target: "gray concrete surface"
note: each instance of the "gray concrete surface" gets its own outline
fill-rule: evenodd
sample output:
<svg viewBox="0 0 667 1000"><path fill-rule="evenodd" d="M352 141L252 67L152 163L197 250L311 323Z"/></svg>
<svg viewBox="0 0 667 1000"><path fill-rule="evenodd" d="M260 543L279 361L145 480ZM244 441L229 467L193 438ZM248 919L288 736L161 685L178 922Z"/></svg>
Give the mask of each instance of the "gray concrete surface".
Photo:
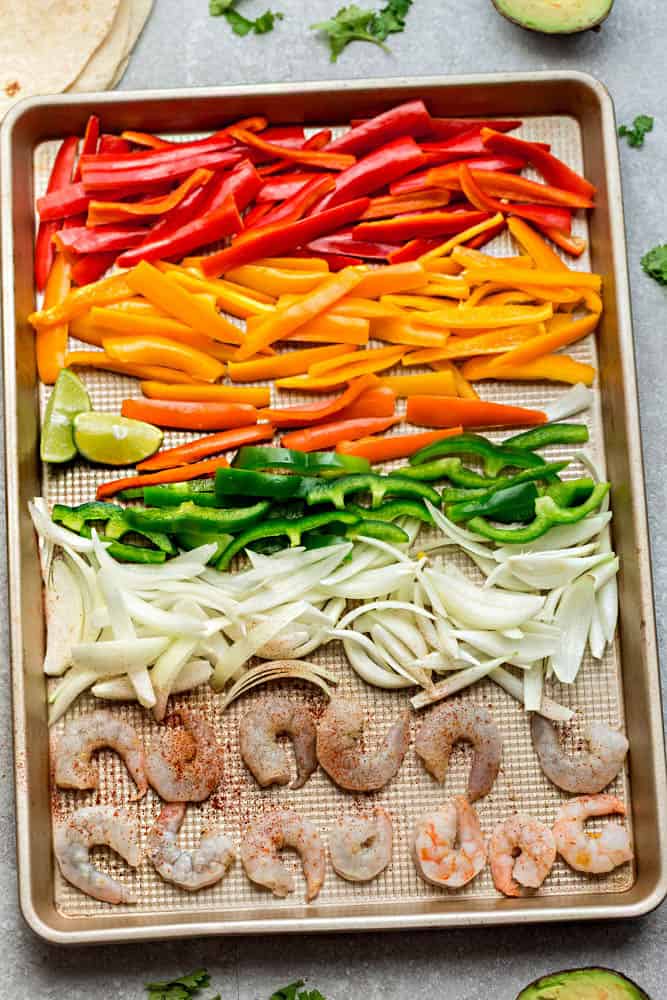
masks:
<svg viewBox="0 0 667 1000"><path fill-rule="evenodd" d="M623 176L655 578L659 636L662 650L666 639L665 599L667 587L667 500L664 486L667 409L665 405L667 292L642 274L638 260L645 250L667 239L665 168L667 161L667 118L665 114L667 10L664 0L617 0L614 11L600 33L568 38L545 38L521 31L494 14L490 0L415 0L407 32L391 39L391 56L366 44L350 47L334 66L329 63L326 48L306 27L336 12L337 0L274 0L286 18L272 35L237 39L222 19L209 19L206 0L158 0L121 86L125 88L170 87L273 81L571 68L589 71L608 84L621 122L641 112L657 115L656 128L641 152L623 148ZM275 987L304 976L331 1000L353 997L423 1000L512 1000L523 984L548 970L596 963L616 966L638 980L655 1000L665 996L667 906L637 922L428 933L200 941L79 950L58 949L45 945L25 927L17 909L15 891L8 690L3 676L1 757L0 872L1 994L10 998L128 1000L141 997L143 981L206 965L224 1000L265 1000ZM255 15L265 9L264 0L242 0L242 9Z"/></svg>

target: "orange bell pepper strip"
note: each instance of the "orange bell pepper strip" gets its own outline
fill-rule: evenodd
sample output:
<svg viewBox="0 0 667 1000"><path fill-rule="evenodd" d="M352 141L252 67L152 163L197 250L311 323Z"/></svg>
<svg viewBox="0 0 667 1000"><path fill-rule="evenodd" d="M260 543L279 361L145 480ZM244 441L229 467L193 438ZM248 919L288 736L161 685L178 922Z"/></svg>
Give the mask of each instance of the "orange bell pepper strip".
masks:
<svg viewBox="0 0 667 1000"><path fill-rule="evenodd" d="M448 297L463 300L467 300L470 294L470 286L463 278L446 275L434 274L428 276L428 283L422 287L415 289L415 294L422 296L441 297Z"/></svg>
<svg viewBox="0 0 667 1000"><path fill-rule="evenodd" d="M375 371L390 367L399 361L405 351L400 347L391 346L382 348L368 350L358 353L357 352L315 362L308 368L308 374L316 378L351 366L362 365L368 368L361 374L369 374Z"/></svg>
<svg viewBox="0 0 667 1000"><path fill-rule="evenodd" d="M380 385L366 389L350 404L338 412L337 419L342 420L370 417L387 417L395 414L395 408L396 394L390 388Z"/></svg>
<svg viewBox="0 0 667 1000"><path fill-rule="evenodd" d="M405 458L410 456L422 448L443 439L463 433L463 427L454 427L436 431L428 431L393 435L382 437L373 436L361 438L355 441L342 441L337 444L335 449L337 453L365 458L374 464Z"/></svg>
<svg viewBox="0 0 667 1000"><path fill-rule="evenodd" d="M308 404L290 407L276 408L268 408L262 411L260 416L278 427L301 426L327 419L354 402L365 390L379 383L375 375L366 375L352 381L344 392L335 398L325 403Z"/></svg>
<svg viewBox="0 0 667 1000"><path fill-rule="evenodd" d="M234 348L211 339L174 320L162 316L137 313L133 314L129 311L118 310L113 307L94 307L88 314L73 320L70 326L71 334L84 342L101 346L104 338L113 335L123 336L128 338L150 336L158 336L187 345L215 358L218 362L226 362L233 356Z"/></svg>
<svg viewBox="0 0 667 1000"><path fill-rule="evenodd" d="M251 405L220 402L177 402L149 399L124 399L121 408L121 414L127 417L144 421L161 427L185 430L223 430L257 424L257 410Z"/></svg>
<svg viewBox="0 0 667 1000"><path fill-rule="evenodd" d="M352 291L359 283L361 279L359 272L347 269L329 277L314 290L292 305L269 316L247 337L237 353L237 361L246 360L263 348L271 345L276 341L290 336L301 326L327 310L336 302Z"/></svg>
<svg viewBox="0 0 667 1000"><path fill-rule="evenodd" d="M461 267L466 268L504 269L509 266L513 268L531 269L535 266L531 256L521 255L510 257L495 257L472 248L465 246L457 246L452 250L451 259Z"/></svg>
<svg viewBox="0 0 667 1000"><path fill-rule="evenodd" d="M124 489L188 481L202 477L214 475L218 468L228 467L228 462L224 456L217 457L188 465L143 475L127 477L102 484L97 488L96 497L99 501L113 496Z"/></svg>
<svg viewBox="0 0 667 1000"><path fill-rule="evenodd" d="M391 294L398 294L418 288L425 283L427 276L423 266L417 261L389 265L379 268L364 275L355 290L355 297L374 299Z"/></svg>
<svg viewBox="0 0 667 1000"><path fill-rule="evenodd" d="M190 191L203 186L213 177L213 171L203 168L198 168L168 194L138 202L118 202L91 200L88 205L87 226L95 226L135 219L150 219L155 216L160 215L173 209L181 202Z"/></svg>
<svg viewBox="0 0 667 1000"><path fill-rule="evenodd" d="M330 309L330 314L340 316L353 316L372 320L385 317L400 317L405 315L403 311L398 308L376 300L359 298L353 295L342 298Z"/></svg>
<svg viewBox="0 0 667 1000"><path fill-rule="evenodd" d="M161 383L154 380L148 380L141 383L141 388L144 395L150 398L155 399L189 402L203 402L208 401L219 402L246 403L256 407L269 406L271 393L269 386L246 387L222 385L218 384L196 384L185 386Z"/></svg>
<svg viewBox="0 0 667 1000"><path fill-rule="evenodd" d="M501 370L507 366L524 365L546 354L550 354L583 338L595 330L599 322L600 313L591 313L586 316L567 322L565 316L559 323L552 326L543 334L534 337L489 362L490 370Z"/></svg>
<svg viewBox="0 0 667 1000"><path fill-rule="evenodd" d="M498 213L490 218L470 227L467 229L455 235L439 246L427 252L419 258L420 263L428 270L432 262L448 255L458 246L486 231L494 228L504 221L504 217L502 213Z"/></svg>
<svg viewBox="0 0 667 1000"><path fill-rule="evenodd" d="M519 156L527 160L540 172L547 182L588 197L593 197L597 191L592 184L538 144L507 135L492 129L483 127L480 134L484 145L495 153Z"/></svg>
<svg viewBox="0 0 667 1000"><path fill-rule="evenodd" d="M246 362L229 362L227 372L232 382L250 382L282 378L306 373L311 364L324 359L343 355L349 352L349 346L336 344L329 346L292 351L272 357L262 357Z"/></svg>
<svg viewBox="0 0 667 1000"><path fill-rule="evenodd" d="M300 327L286 339L286 343L302 342L323 343L335 343L344 345L365 346L369 339L370 323L368 319L356 318L351 316L337 315L330 310Z"/></svg>
<svg viewBox="0 0 667 1000"><path fill-rule="evenodd" d="M204 437L170 449L164 449L136 466L137 472L150 472L173 468L197 462L217 453L268 440L273 437L273 429L268 423L224 431Z"/></svg>
<svg viewBox="0 0 667 1000"><path fill-rule="evenodd" d="M103 348L112 359L136 365L153 365L182 371L196 379L212 383L225 374L225 366L214 358L186 344L170 340L164 337L152 336L133 337L121 336L106 336L103 340Z"/></svg>
<svg viewBox="0 0 667 1000"><path fill-rule="evenodd" d="M525 252L531 257L535 267L541 270L567 272L569 268L536 231L525 221L515 216L510 216L507 221L509 231Z"/></svg>
<svg viewBox="0 0 667 1000"><path fill-rule="evenodd" d="M381 318L371 321L372 336L375 339L405 346L438 349L444 348L447 342L449 334L444 331L437 331L421 326L416 319L391 316ZM404 358L400 361L404 363Z"/></svg>
<svg viewBox="0 0 667 1000"><path fill-rule="evenodd" d="M39 311L31 313L28 318L29 322L37 329L66 323L88 311L93 305L105 305L129 298L133 295L133 290L128 283L124 274L116 274L102 280L72 290L61 300Z"/></svg>
<svg viewBox="0 0 667 1000"><path fill-rule="evenodd" d="M426 189L419 192L396 195L383 196L372 198L368 208L361 218L367 220L393 217L398 214L432 210L447 205L451 197L449 190L443 189Z"/></svg>
<svg viewBox="0 0 667 1000"><path fill-rule="evenodd" d="M67 350L68 338L68 323L64 321L52 326L37 328L35 344L37 367L40 380L45 384L54 384L60 371L64 366L64 358ZM44 310L56 307L66 299L70 290L70 267L63 254L58 253L55 256L47 277L44 296Z"/></svg>
<svg viewBox="0 0 667 1000"><path fill-rule="evenodd" d="M451 257L443 257L431 259L423 263L429 273L429 281L431 274L438 274L455 276L459 275L463 268Z"/></svg>
<svg viewBox="0 0 667 1000"><path fill-rule="evenodd" d="M534 380L540 380L562 382L573 384L582 383L588 386L592 385L596 371L593 366L580 362L565 354L546 354L524 364L503 366L495 371L489 371L488 358L474 358L464 364L463 375L473 381L479 381L484 379Z"/></svg>
<svg viewBox="0 0 667 1000"><path fill-rule="evenodd" d="M314 290L327 278L328 272L317 271L311 272L272 268L262 266L255 264L247 264L227 272L226 279L239 285L248 287L276 297L286 293L302 294Z"/></svg>
<svg viewBox="0 0 667 1000"><path fill-rule="evenodd" d="M79 367L99 369L142 379L159 381L177 384L191 384L195 381L188 375L183 372L158 366L142 365L133 365L112 359L103 351L81 351L70 351L65 355L64 367Z"/></svg>
<svg viewBox="0 0 667 1000"><path fill-rule="evenodd" d="M90 319L90 313L72 321L69 325L69 331L74 338L87 344L102 348L102 339L110 332L97 327Z"/></svg>
<svg viewBox="0 0 667 1000"><path fill-rule="evenodd" d="M282 436L281 443L283 447L298 451L307 452L326 449L335 445L341 441L353 440L376 433L380 433L399 422L403 418L394 416L381 418L361 418L350 420L338 420L325 423L297 431L292 431Z"/></svg>
<svg viewBox="0 0 667 1000"><path fill-rule="evenodd" d="M474 284L490 280L497 282L502 282L513 287L519 286L523 289L535 285L547 288L589 288L599 293L601 287L601 276L593 273L568 270L567 272L546 271L539 269L525 270L521 268L507 267L500 267L492 268L471 266L464 273L465 279Z"/></svg>
<svg viewBox="0 0 667 1000"><path fill-rule="evenodd" d="M502 292L498 292L490 295L486 298L485 304L490 305L525 304L536 301L534 295L527 292L516 290L507 290Z"/></svg>
<svg viewBox="0 0 667 1000"><path fill-rule="evenodd" d="M474 163L466 164L477 186L487 194L495 197L536 204L559 205L576 209L588 209L594 207L592 199L580 194L547 184L537 182L521 176L501 171L482 171L474 169Z"/></svg>
<svg viewBox="0 0 667 1000"><path fill-rule="evenodd" d="M280 270L307 271L311 272L316 271L325 272L329 272L329 265L327 261L321 258L315 257L274 257L257 260L257 266L276 268Z"/></svg>
<svg viewBox="0 0 667 1000"><path fill-rule="evenodd" d="M401 295L388 295L383 297L382 303L388 305L392 305L402 310L404 315L407 309L423 312L431 311L432 312L440 310L443 304L438 297L413 294ZM411 318L415 317L415 312L411 312L406 315Z"/></svg>
<svg viewBox="0 0 667 1000"><path fill-rule="evenodd" d="M477 331L544 322L553 316L553 309L550 303L537 306L512 305L504 306L480 306L469 308L448 305L441 303L437 311L424 312L420 314L421 323L458 331L473 330Z"/></svg>
<svg viewBox="0 0 667 1000"><path fill-rule="evenodd" d="M233 126L225 130L238 142L244 145L272 155L277 159L285 160L330 170L342 171L353 165L356 161L355 157L347 154L328 153L306 149L296 149L268 142L248 131L238 127Z"/></svg>
<svg viewBox="0 0 667 1000"><path fill-rule="evenodd" d="M446 427L461 426L465 428L476 428L509 427L541 424L547 421L547 415L541 411L479 400L427 395L410 397L408 401L406 417L412 423L433 427Z"/></svg>
<svg viewBox="0 0 667 1000"><path fill-rule="evenodd" d="M125 275L127 283L133 292L141 294L150 302L171 316L201 333L223 343L239 345L242 341L242 335L240 330L192 294L179 286L154 266L144 260Z"/></svg>
<svg viewBox="0 0 667 1000"><path fill-rule="evenodd" d="M382 378L382 385L392 389L398 396L408 398L413 396L436 395L450 396L456 393L455 381L450 372L440 371L417 375L408 375L390 376Z"/></svg>
<svg viewBox="0 0 667 1000"><path fill-rule="evenodd" d="M207 278L197 269L193 267L186 267L159 260L154 266L187 289L194 292L206 292L212 295L217 299L227 294L230 298L230 302L234 303L236 295L242 300L241 304L255 304L267 308L250 311L249 315L259 314L276 305L274 297L250 288L220 278ZM230 308L226 310L245 319L245 314L237 313ZM217 303L225 308L224 302Z"/></svg>
<svg viewBox="0 0 667 1000"><path fill-rule="evenodd" d="M581 256L587 248L588 244L584 238L571 235L555 227L542 227L542 231L558 246L572 256L576 258Z"/></svg>
<svg viewBox="0 0 667 1000"><path fill-rule="evenodd" d="M537 325L522 326L505 328L469 337L450 336L443 348L428 348L411 352L400 359L403 366L427 364L442 360L454 360L488 354L501 354L537 335L542 328Z"/></svg>

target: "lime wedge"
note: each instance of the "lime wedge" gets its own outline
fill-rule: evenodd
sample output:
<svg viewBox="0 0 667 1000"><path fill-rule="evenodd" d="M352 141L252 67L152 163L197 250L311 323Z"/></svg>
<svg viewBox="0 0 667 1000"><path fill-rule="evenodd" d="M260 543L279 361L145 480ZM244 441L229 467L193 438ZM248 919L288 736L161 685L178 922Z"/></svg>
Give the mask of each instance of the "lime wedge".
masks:
<svg viewBox="0 0 667 1000"><path fill-rule="evenodd" d="M47 404L41 435L40 455L43 461L54 463L64 463L75 457L77 450L73 436L73 420L76 415L91 410L90 400L84 385L76 375L68 369L63 369L59 374Z"/></svg>
<svg viewBox="0 0 667 1000"><path fill-rule="evenodd" d="M148 423L111 414L92 412L80 413L74 418L74 442L81 455L90 461L113 466L122 466L136 463L150 456L160 447L163 437L162 431Z"/></svg>

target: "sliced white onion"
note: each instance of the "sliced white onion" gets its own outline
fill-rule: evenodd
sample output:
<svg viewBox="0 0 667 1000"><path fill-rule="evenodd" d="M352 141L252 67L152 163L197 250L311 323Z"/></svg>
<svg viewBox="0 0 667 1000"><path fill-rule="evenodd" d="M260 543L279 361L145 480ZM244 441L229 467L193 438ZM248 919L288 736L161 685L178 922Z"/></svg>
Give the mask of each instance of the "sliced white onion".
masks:
<svg viewBox="0 0 667 1000"><path fill-rule="evenodd" d="M594 393L582 383L578 383L553 402L547 405L544 410L550 422L556 422L565 420L590 408L594 399Z"/></svg>
<svg viewBox="0 0 667 1000"><path fill-rule="evenodd" d="M491 671L489 677L512 697L524 705L523 679L515 676L500 666ZM538 714L556 722L570 722L575 713L571 710L544 696Z"/></svg>
<svg viewBox="0 0 667 1000"><path fill-rule="evenodd" d="M544 668L543 661L540 660L524 673L523 678L523 689L524 707L526 711L540 711L542 703L544 680Z"/></svg>
<svg viewBox="0 0 667 1000"><path fill-rule="evenodd" d="M184 693L207 683L212 675L212 667L206 659L195 659L186 664L177 677L171 690L172 695ZM118 677L107 680L100 681L93 686L91 693L101 699L113 701L132 701L136 697L134 689L128 677Z"/></svg>
<svg viewBox="0 0 667 1000"><path fill-rule="evenodd" d="M287 625L299 618L306 608L305 602L295 602L284 606L275 613L249 630L247 634L238 640L226 650L223 660L216 665L212 681L214 687L220 690L231 676L253 656L255 652L281 632Z"/></svg>
<svg viewBox="0 0 667 1000"><path fill-rule="evenodd" d="M594 581L590 575L584 575L566 588L559 604L555 620L563 635L567 637L560 647L550 658L551 666L557 678L563 683L573 683L580 668L589 632L595 606L595 592Z"/></svg>
<svg viewBox="0 0 667 1000"><path fill-rule="evenodd" d="M501 657L454 673L438 683L429 691L422 692L410 699L413 708L418 709L437 702L477 682L490 674L504 662Z"/></svg>
<svg viewBox="0 0 667 1000"><path fill-rule="evenodd" d="M390 690L402 689L415 686L415 682L377 664L359 644L352 637L356 634L351 630L342 641L344 650L347 658L354 671L369 685Z"/></svg>

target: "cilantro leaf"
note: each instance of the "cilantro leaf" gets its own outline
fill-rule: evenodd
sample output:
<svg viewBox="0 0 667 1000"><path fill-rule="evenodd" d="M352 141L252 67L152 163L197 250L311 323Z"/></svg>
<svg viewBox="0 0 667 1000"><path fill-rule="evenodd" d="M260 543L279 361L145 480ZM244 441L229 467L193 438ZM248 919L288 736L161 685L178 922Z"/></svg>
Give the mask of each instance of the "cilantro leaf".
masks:
<svg viewBox="0 0 667 1000"><path fill-rule="evenodd" d="M663 244L655 247L649 251L642 257L641 262L643 268L646 273L660 284L667 285L667 244Z"/></svg>
<svg viewBox="0 0 667 1000"><path fill-rule="evenodd" d="M317 990L300 990L300 987L304 986L304 980L298 980L278 990L271 996L270 1000L325 1000L324 996Z"/></svg>
<svg viewBox="0 0 667 1000"><path fill-rule="evenodd" d="M335 62L346 46L353 41L363 41L375 44L387 51L387 47L383 43L390 34L398 33L404 31L407 15L414 0L388 0L387 5L378 11L361 8L355 4L341 8L333 18L310 26L312 30L321 31L326 34L329 42L331 61Z"/></svg>
<svg viewBox="0 0 667 1000"><path fill-rule="evenodd" d="M233 6L236 0L209 0L209 12L210 16L221 16Z"/></svg>
<svg viewBox="0 0 667 1000"><path fill-rule="evenodd" d="M638 115L634 120L632 127L621 125L618 130L619 137L626 137L630 146L634 148L639 148L643 146L645 135L653 130L654 121L653 117L645 115Z"/></svg>
<svg viewBox="0 0 667 1000"><path fill-rule="evenodd" d="M256 19L250 19L241 14L235 9L239 0L209 0L209 12L211 16L224 16L234 33L239 36L243 37L252 32L256 34L265 34L273 30L276 20L282 20L282 13L266 11Z"/></svg>
<svg viewBox="0 0 667 1000"><path fill-rule="evenodd" d="M146 984L145 988L148 992L148 1000L188 1000L200 991L210 985L210 976L206 970L200 969L186 975L171 980ZM213 999L219 1000L219 997Z"/></svg>

